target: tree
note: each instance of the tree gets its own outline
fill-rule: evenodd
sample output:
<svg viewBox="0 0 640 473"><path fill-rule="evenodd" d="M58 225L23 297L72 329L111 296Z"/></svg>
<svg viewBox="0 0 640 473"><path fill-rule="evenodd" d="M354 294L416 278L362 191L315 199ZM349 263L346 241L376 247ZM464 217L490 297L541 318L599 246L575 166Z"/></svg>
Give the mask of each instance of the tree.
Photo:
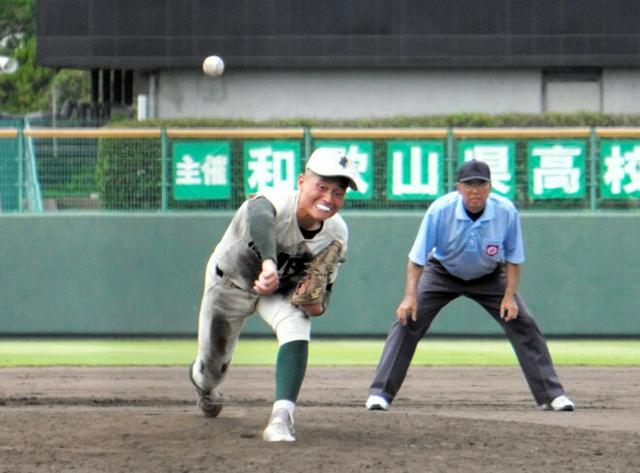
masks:
<svg viewBox="0 0 640 473"><path fill-rule="evenodd" d="M34 0L0 0L0 40L2 47L9 48L14 48L18 45L12 43L17 42L24 37L33 37L35 33L35 7Z"/></svg>
<svg viewBox="0 0 640 473"><path fill-rule="evenodd" d="M68 99L79 101L88 98L88 75L85 71L58 70L36 66L35 0L0 0L0 55L5 55L18 60L19 68L15 73L0 75L0 112L19 114L37 111L48 112L52 110L52 86L57 86L59 104Z"/></svg>
<svg viewBox="0 0 640 473"><path fill-rule="evenodd" d="M19 68L15 73L0 76L0 109L5 112L20 114L33 111L42 111L48 109L47 96L51 82L56 74L54 70L46 68L40 68L35 65L35 37L23 40L21 45L13 51L12 56L19 62Z"/></svg>

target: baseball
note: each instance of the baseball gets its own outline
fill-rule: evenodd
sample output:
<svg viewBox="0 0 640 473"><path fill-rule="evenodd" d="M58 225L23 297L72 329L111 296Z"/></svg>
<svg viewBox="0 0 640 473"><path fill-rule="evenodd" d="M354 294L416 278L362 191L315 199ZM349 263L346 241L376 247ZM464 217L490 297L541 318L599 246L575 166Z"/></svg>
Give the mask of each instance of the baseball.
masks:
<svg viewBox="0 0 640 473"><path fill-rule="evenodd" d="M205 58L202 67L205 74L212 77L217 77L223 74L224 70L224 63L222 59L218 56L213 55Z"/></svg>

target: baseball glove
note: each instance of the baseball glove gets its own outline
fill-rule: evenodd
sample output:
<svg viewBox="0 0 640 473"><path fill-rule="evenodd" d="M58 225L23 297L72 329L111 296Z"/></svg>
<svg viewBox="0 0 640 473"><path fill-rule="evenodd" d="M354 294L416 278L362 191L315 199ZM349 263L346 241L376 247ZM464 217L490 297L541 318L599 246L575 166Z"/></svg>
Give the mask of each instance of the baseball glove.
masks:
<svg viewBox="0 0 640 473"><path fill-rule="evenodd" d="M335 271L339 263L345 261L342 255L343 243L338 240L334 240L320 253L311 261L307 264L304 276L289 296L289 300L293 305L302 306L312 304L322 304L324 300L331 274Z"/></svg>

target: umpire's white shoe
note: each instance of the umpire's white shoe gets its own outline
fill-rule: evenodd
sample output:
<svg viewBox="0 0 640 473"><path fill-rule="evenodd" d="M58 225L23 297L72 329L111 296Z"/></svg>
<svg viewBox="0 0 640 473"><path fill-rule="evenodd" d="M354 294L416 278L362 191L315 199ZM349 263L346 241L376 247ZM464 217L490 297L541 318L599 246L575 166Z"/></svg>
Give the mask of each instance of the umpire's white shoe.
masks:
<svg viewBox="0 0 640 473"><path fill-rule="evenodd" d="M269 442L282 442L280 441L292 442L296 440L295 438L294 421L292 416L287 409L281 408L275 410L272 414L270 421L263 433L263 440Z"/></svg>
<svg viewBox="0 0 640 473"><path fill-rule="evenodd" d="M220 413L223 407L223 400L222 395L216 388L206 391L199 387L196 383L193 376L193 364L189 366L189 378L196 390L197 398L197 405L206 417L217 417Z"/></svg>
<svg viewBox="0 0 640 473"><path fill-rule="evenodd" d="M573 411L575 407L574 403L568 396L564 395L560 395L552 400L550 404L544 404L540 406L543 410L564 411Z"/></svg>
<svg viewBox="0 0 640 473"><path fill-rule="evenodd" d="M366 409L371 410L378 410L387 411L389 408L389 403L384 397L377 395L370 395L367 400L365 404Z"/></svg>

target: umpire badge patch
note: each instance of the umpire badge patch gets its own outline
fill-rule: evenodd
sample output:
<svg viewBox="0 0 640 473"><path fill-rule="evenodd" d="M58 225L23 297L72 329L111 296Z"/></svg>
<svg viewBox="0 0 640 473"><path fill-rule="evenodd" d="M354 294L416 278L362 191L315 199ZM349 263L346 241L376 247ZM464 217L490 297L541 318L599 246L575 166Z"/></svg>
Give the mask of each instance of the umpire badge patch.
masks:
<svg viewBox="0 0 640 473"><path fill-rule="evenodd" d="M488 244L486 248L486 254L491 257L495 256L499 251L499 246L495 244Z"/></svg>

